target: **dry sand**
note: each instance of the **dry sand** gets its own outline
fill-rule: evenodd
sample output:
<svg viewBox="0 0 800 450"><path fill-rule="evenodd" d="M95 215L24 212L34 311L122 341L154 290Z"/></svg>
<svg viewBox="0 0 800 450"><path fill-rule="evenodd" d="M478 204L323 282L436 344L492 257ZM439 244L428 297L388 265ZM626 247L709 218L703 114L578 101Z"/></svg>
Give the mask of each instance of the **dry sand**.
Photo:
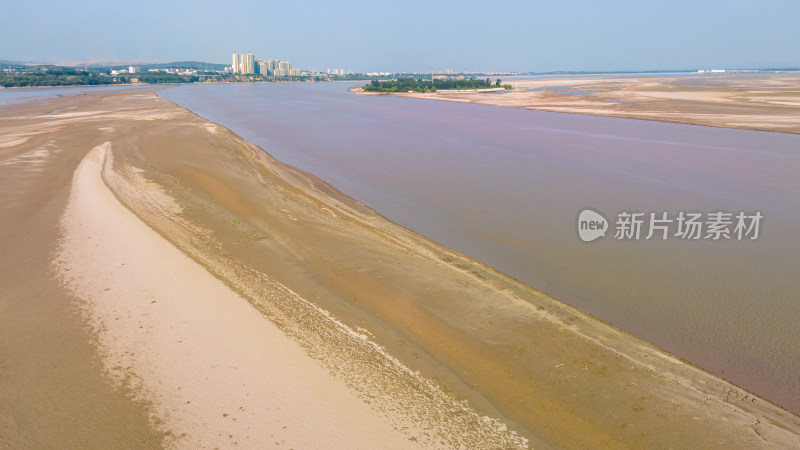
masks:
<svg viewBox="0 0 800 450"><path fill-rule="evenodd" d="M609 116L722 127L793 133L800 133L800 73L789 72L773 74L724 74L669 75L644 77L630 76L583 76L550 78L542 77L510 81L513 91L480 93L470 92L448 92L421 94L402 93L394 95L559 112ZM575 93L581 91L597 91L583 94ZM553 88L548 90L530 91L543 88Z"/></svg>
<svg viewBox="0 0 800 450"><path fill-rule="evenodd" d="M28 137L27 141L0 149L2 283L0 325L0 423L3 446L109 446L121 441L132 446L261 444L273 438L287 446L371 446L378 438L382 447L510 448L528 444L538 448L799 447L800 418L560 302L390 222L312 176L281 163L229 131L154 96L155 87L133 91L96 93L0 108L0 143ZM77 108L48 116L47 112L73 106Z"/></svg>
<svg viewBox="0 0 800 450"><path fill-rule="evenodd" d="M185 448L226 448L238 443L246 448L285 447L315 448L332 447L347 448L410 447L409 439L378 418L351 390L331 377L326 370L232 290L170 244L120 204L103 182L100 171L111 146L107 142L93 149L76 169L71 194L62 222L64 237L58 263L68 278L67 283L84 302L82 306L97 334L107 371L121 382L131 382L152 407L152 413L174 438L165 443Z"/></svg>

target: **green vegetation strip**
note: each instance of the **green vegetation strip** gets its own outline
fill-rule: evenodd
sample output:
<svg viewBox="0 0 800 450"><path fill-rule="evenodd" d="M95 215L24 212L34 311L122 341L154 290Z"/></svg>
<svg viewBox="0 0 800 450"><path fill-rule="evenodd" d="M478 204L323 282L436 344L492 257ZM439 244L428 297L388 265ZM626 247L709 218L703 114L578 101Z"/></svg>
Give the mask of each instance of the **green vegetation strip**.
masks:
<svg viewBox="0 0 800 450"><path fill-rule="evenodd" d="M34 71L9 74L0 74L0 86L11 87L56 86L126 84L135 79L142 83L189 83L198 81L199 77L179 75L174 73L154 72L112 76L100 71L88 71L68 69L61 70Z"/></svg>
<svg viewBox="0 0 800 450"><path fill-rule="evenodd" d="M434 92L438 90L472 90L496 88L503 88L507 90L512 89L510 84L501 85L501 80L497 79L494 85L488 77L484 80L480 79L435 79L431 81L411 78L401 78L396 80L384 81L373 80L370 84L364 86L364 91L371 92Z"/></svg>

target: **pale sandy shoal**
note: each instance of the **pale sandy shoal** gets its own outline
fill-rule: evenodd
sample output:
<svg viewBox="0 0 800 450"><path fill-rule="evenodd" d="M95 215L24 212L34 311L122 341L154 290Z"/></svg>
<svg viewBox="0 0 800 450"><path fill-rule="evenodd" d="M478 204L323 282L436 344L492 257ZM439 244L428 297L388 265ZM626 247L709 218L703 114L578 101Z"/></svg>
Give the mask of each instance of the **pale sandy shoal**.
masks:
<svg viewBox="0 0 800 450"><path fill-rule="evenodd" d="M514 90L500 94L468 92L406 93L390 93L392 95L558 112L620 117L711 126L794 133L800 133L800 117L797 112L797 94L800 90L800 76L794 73L751 77L738 77L734 75L711 77L696 74L668 75L653 77L598 77L510 80ZM564 91L575 90L596 90L596 93L581 95L559 95ZM545 87L566 87L547 91L527 91ZM782 94L781 98L764 97L771 94ZM715 87L703 87L715 83ZM365 93L354 88L357 93Z"/></svg>
<svg viewBox="0 0 800 450"><path fill-rule="evenodd" d="M474 361L466 361L460 374L471 375L478 372L489 374L484 378L477 378L477 385L491 393L503 392L503 389L508 389L512 396L525 400L529 405L533 405L530 411L544 411L543 415L539 416L523 417L524 421L522 423L530 427L530 436L541 432L548 437L559 447L583 447L588 448L601 446L602 443L624 443L637 442L641 444L645 441L649 447L662 447L677 448L690 446L686 443L694 443L696 447L705 444L727 441L728 447L756 448L765 440L775 447L790 447L798 442L798 426L797 417L778 409L759 399L750 399L750 394L707 374L655 349L643 342L608 326L594 319L571 309L550 298L545 298L537 294L532 296L527 290L528 294L512 299L518 307L510 311L514 314L507 316L501 315L504 302L493 303L491 309L486 310L496 317L503 317L505 325L516 318L525 317L525 327L533 329L553 338L546 345L542 345L543 352L536 353L535 359L538 366L548 368L554 368L572 380L564 389L564 383L554 382L545 376L535 376L537 367L530 365L524 368L521 363L522 358L516 356L512 363L504 365L502 360L487 360L491 363L501 361L496 364L478 364ZM185 366L189 367L198 367L198 376L194 378L188 377L172 381L165 377L158 375L158 371L165 370L169 372L175 370L171 366L174 360L181 360L175 356L180 356L184 350L183 344L191 342L193 346L202 346L194 342L201 342L206 336L195 330L193 335L189 333L183 333L187 336L195 336L191 339L186 339L184 335L176 335L169 338L176 341L183 340L178 345L168 339L162 339L167 334L161 333L162 338L154 338L150 341L145 342L145 336L137 336L137 334L146 332L153 333L154 324L159 323L167 327L168 321L149 323L156 307L169 309L169 312L159 312L156 316L163 318L171 315L175 317L183 317L187 315L187 306L198 300L191 298L172 304L160 300L156 303L140 302L130 302L124 305L119 305L117 301L109 305L100 301L115 298L110 297L113 292L125 289L132 289L131 286L146 286L147 288L140 288L144 295L149 295L151 288L149 275L136 277L124 271L136 269L137 273L142 270L142 263L134 266L132 261L138 247L138 241L145 242L134 234L126 232L114 233L115 239L109 239L104 245L112 247L124 244L128 246L111 261L98 260L93 265L89 265L84 261L79 261L79 266L82 270L73 274L72 285L74 289L92 293L94 306L91 301L86 303L86 312L92 314L95 319L95 324L104 325L104 329L100 327L101 347L106 353L106 363L111 369L116 364L120 368L116 370L118 375L130 375L142 385L145 397L155 399L153 408L156 418L161 417L165 422L165 428L173 429L176 434L184 433L176 424L196 433L198 427L207 427L205 423L214 424L221 419L220 411L215 407L206 407L208 401L214 400L205 399L201 402L194 400L209 393L209 389L203 389L203 386L212 386L220 377L212 371L212 376L206 376L203 372L207 366ZM257 193L283 192L279 189L283 184L276 184L274 181L270 184L264 181L247 185L247 180L254 180L259 179L258 174L251 171L245 172L243 176L237 177L230 176L231 169L240 167L239 163L218 165L215 159L210 157L221 148L227 148L209 144L217 143L231 136L230 132L223 127L214 125L201 120L194 120L190 117L181 116L181 112L170 106L159 105L160 101L156 101L153 97L130 95L109 96L102 97L104 102L108 100L111 105L103 103L98 105L105 113L101 115L84 116L65 119L56 118L55 120L62 120L66 129L56 136L64 141L56 141L64 151L54 152L52 154L61 157L65 155L82 153L92 146L107 139L113 139L113 155L118 156L119 167L115 166L115 170L104 170L104 177L116 194L125 201L125 189L117 189L121 186L111 182L113 178L112 173L119 171L124 172L128 171L132 173L138 171L137 167L143 167L152 168L150 175L157 173L164 167L157 165L159 159L154 156L162 154L178 154L185 152L196 160L199 150L205 149L214 149L203 154L210 161L215 161L213 168L209 162L205 170L211 172L218 168L225 168L214 172L222 182L221 186L244 186L243 190L248 193L247 199L255 203L273 205L269 197L258 196ZM111 231L96 223L109 220L105 216L117 216L108 214L112 209L104 204L88 202L88 206L83 207L87 212L101 207L102 213L93 213L97 216L93 220L103 232L92 235L91 229L80 236L73 232L71 238L75 252L79 257L83 251L83 258L105 258L103 253L110 250L90 252L91 247L81 248L84 242L92 242L95 246L100 241L94 241L100 236L110 236ZM434 246L418 236L409 239L407 231L397 228L390 224L378 221L386 230L391 226L394 234L389 236L400 236L400 239L393 240L391 246L397 246L397 242L404 242L412 247L421 249L417 254L428 250ZM300 190L310 193L326 200L322 202L328 210L324 215L326 223L332 217L341 217L348 211L336 202L317 191L308 183L302 183ZM290 208L298 217L302 217L306 220L313 220L317 216L314 208L302 206L307 204L298 196L291 197L284 203L278 203L284 207ZM525 385L521 383L504 383L505 377L492 375L514 371L510 373L517 373L524 374L523 369L532 376L519 379L528 379L532 383L539 383L541 390L534 390L522 391ZM443 332L448 330L442 322L433 322L433 326L426 325L432 323L420 321L419 315L414 318L414 327L426 331L425 335L429 335L439 338L448 334ZM148 220L153 218L141 213L147 210L134 202L127 202L128 207L144 218L147 223L163 235L173 239L174 235L169 232L170 228L164 228L159 220ZM128 168L123 162L125 154L136 153L127 151L131 147L124 147L132 142L137 147L141 147L138 151L147 152L142 156L147 163L134 164ZM176 148L175 142L165 142L161 141L167 128L171 134L186 136L186 129L192 131L191 135L193 139L182 148ZM437 284L441 284L446 287L453 280L459 280L458 275L451 270L453 266L448 266L447 271L431 270ZM416 279L410 283L403 280L407 280L395 274L390 277L381 279L381 286L393 287L392 283L395 278L403 285L403 292L410 288L419 286L424 289L425 284ZM155 210L159 215L157 219L161 218L165 211L171 211L174 205L170 198L158 194L155 198L157 204ZM421 258L408 256L401 259L395 259L397 266L404 270L412 269L417 266L424 263ZM207 320L204 325L196 326L217 332L220 323L228 323L229 319L224 319L230 311L225 311L224 314L220 313L219 317ZM89 145L74 144L78 142L84 142L75 138L73 130L80 130L81 127L88 128L96 127L102 134L91 131L86 138L93 144ZM292 243L292 249L299 248L312 237L308 236L306 228L306 233L297 231L289 236L288 242ZM285 177L287 173L285 169L280 169L279 163L267 161L259 149L253 149L260 157L255 160L264 162L268 168ZM638 398L647 400L652 407L647 409L630 414L630 401ZM462 334L457 345L452 346L452 353L458 356L459 352L467 353L471 356L477 356L481 353L471 351L474 347L461 349L465 341ZM459 317L459 309L463 309L467 303L461 302L455 307L445 310L446 318L454 320L464 320ZM524 328L509 328L509 334L502 336L504 340L508 339L509 342L524 337ZM458 259L459 263L467 261L470 267L478 273L494 277L489 270L465 259ZM464 297L477 299L482 298L493 298L490 289L483 289L474 291L474 297L470 295ZM375 255L370 253L359 253L352 256L352 259L360 264L368 264L369 257ZM185 197L176 196L178 208L183 207L191 208L198 206ZM359 243L364 242L366 234L357 227L353 227L352 222L347 224L347 228L358 234ZM601 407L592 409L590 402L594 396L599 398L601 393L606 393L605 398L609 400L600 400ZM197 442L195 434L189 434L189 439L177 443L190 448ZM173 262L169 261L160 266L166 274L172 284L172 274L165 269L172 271ZM390 299L397 294L386 288L378 298L383 302L387 299ZM186 400L188 396L184 391L191 382L186 382L187 378L195 383L192 399ZM121 137L116 137L111 134L131 127L137 131ZM262 212L263 216L269 218L271 214L281 215L282 213L270 206ZM246 147L234 147L239 149L233 156L243 156L243 160L250 161L247 151L241 150ZM593 366L603 365L603 373L587 371L587 362ZM541 394L535 395L537 393L551 393L554 401L548 404L543 402ZM432 402L428 402L425 407L429 410L448 411L449 408L436 405L430 406ZM159 139L155 141L143 142L139 140L145 135L150 134L158 135ZM232 422L235 418L237 427L242 419L236 412L232 413L226 411L222 414L228 414ZM115 335L111 332L122 333L127 347L114 341ZM279 425L269 425L270 414L262 414L263 422L260 426L272 426L282 429ZM228 390L219 390L215 389L207 396L220 395L231 396ZM370 223L375 222L373 215L357 215L358 219ZM165 172L181 177L182 182L192 181L185 175L173 170ZM35 153L39 151L35 146L30 145L38 139L36 138L21 147L28 148ZM10 130L15 134L26 130L33 125L26 124L24 128L15 128ZM613 441L605 440L592 440L597 436L610 436L616 439ZM385 439L379 447L396 447L392 442ZM177 117L172 121L152 121L153 118L172 117ZM39 156L30 160L24 159L25 163L29 165L34 163L39 164ZM68 167L67 173L71 174L80 157L76 157L75 162ZM30 346L28 352L42 353L44 349ZM243 341L251 333L247 331L236 335ZM371 422L365 422L358 430L373 428ZM79 422L79 427L91 426L90 419ZM343 247L327 247L335 250L341 248L349 249L356 247L348 243ZM449 290L447 294L459 299L459 291ZM219 277L232 285L237 282L234 278ZM442 360L447 361L446 357L450 356L445 351L437 354ZM304 279L290 285L295 289L303 285ZM492 340L492 335L484 334L481 338L483 342ZM304 349L318 349L322 346L305 344ZM206 229L213 229L216 236L221 235L221 227L215 229L211 226ZM220 210L213 208L208 215L216 217ZM283 382L277 378L264 376L263 379L270 381ZM632 362L630 366L618 364L619 359ZM336 447L337 442L332 443L326 439L325 447ZM638 440L627 440L628 437L641 438L647 434L646 441ZM151 264L153 257L139 258L137 259L147 261L147 265ZM117 98L124 107L120 108L113 107ZM483 447L496 448L507 448L502 445L487 445ZM609 368L615 368L611 377L604 371ZM100 316L100 306L107 308L104 316ZM45 119L48 124L52 124L53 117L48 115ZM263 230L264 233L276 234L275 228L268 230ZM131 354L124 354L130 347L137 347ZM112 347L110 343L119 346L113 354L110 350ZM620 380L627 379L637 383L623 384ZM165 194L174 195L177 191L166 189ZM314 263L313 257L302 261L309 264ZM131 247L126 241L137 242L137 247ZM253 299L249 299L255 305L259 304L260 298ZM301 342L321 342L321 340L307 339ZM476 448L479 445L462 445L459 447ZM380 327L370 327L376 334L380 331ZM139 105L138 109L130 109L131 103ZM654 411L658 416L648 415L648 409ZM408 442L400 440L398 445L407 446ZM159 189L166 188L171 185L161 183ZM400 346L390 347L386 346L391 350L397 351ZM21 157L14 160L14 164L20 164ZM191 401L193 406L185 406L185 401ZM279 417L284 415L283 410L277 410ZM135 195L142 192L134 189L131 193ZM201 186L194 184L192 188L200 190ZM389 405L396 408L397 402L390 402ZM117 203L112 202L114 208L122 207ZM447 250L436 247L436 251L446 252ZM343 366L348 368L359 366L357 364ZM135 296L127 296L125 300L135 299ZM605 421L605 418L613 416L614 420ZM214 184L213 189L219 189L220 184ZM191 250L191 247L183 246L184 251ZM428 298L423 295L418 295L414 298ZM402 318L402 314L390 314L394 316ZM222 403L222 407L229 407L229 403ZM260 376L257 370L249 372ZM301 445L297 447L319 446L310 444L306 446ZM563 318L570 318L569 322L563 322ZM183 165L187 160L178 159ZM360 291L355 291L355 295L361 296ZM105 323L98 321L105 316ZM428 396L430 391L426 391L421 393ZM624 434L627 430L633 430L628 435ZM241 282L248 282L249 278L244 278ZM606 350L612 353L606 358ZM630 390L632 385L637 386L635 390ZM320 222L316 221L314 226L320 226ZM466 381L471 381L476 378L466 378ZM564 442L571 442L573 445L565 445ZM116 280L114 285L109 284L112 280ZM290 177L288 179L297 182L295 178ZM141 323L135 322L141 316ZM240 434L230 433L238 438ZM321 339L324 340L327 334L323 334ZM197 133L198 130L205 130L206 132ZM448 257L452 257L452 253L446 253ZM263 273L273 273L266 269ZM129 278L130 280L119 279L120 277ZM196 312L191 312L189 316L194 316ZM244 370L242 366L238 366L240 371ZM150 362L155 359L159 364ZM237 404L236 407L249 405ZM112 221L111 227L117 227ZM575 378L584 376L583 373L588 375L583 378ZM213 135L214 140L207 140ZM291 230L298 230L293 225ZM293 444L288 439L286 444ZM200 225L206 223L198 220ZM146 349L143 353L139 347ZM232 298L241 301L237 296ZM159 204L164 200L167 204ZM289 389L293 389L293 385L289 385ZM276 412L275 408L268 412ZM210 132L213 128L217 133ZM126 117L131 122L125 122ZM501 286L511 286L506 283ZM511 289L517 289L514 284ZM231 341L236 342L236 336ZM348 414L346 409L342 414ZM457 417L465 416L459 413ZM231 445L221 445L226 448ZM18 237L24 233L17 233ZM374 241L365 241L374 244ZM380 386L389 386L388 383ZM231 387L234 392L235 385ZM241 142L237 137L236 142ZM110 150L107 155L112 155ZM320 206L315 203L315 208ZM70 211L75 211L74 206ZM335 216L331 211L336 211ZM387 254L381 254L382 258ZM116 270L108 270L112 267ZM144 274L150 274L149 270ZM116 273L121 271L123 275ZM209 339L217 339L215 336ZM446 344L449 340L443 340ZM358 351L363 347L357 347ZM104 290L110 288L109 292ZM157 349L155 354L153 348ZM496 415L503 417L500 413ZM223 425L227 422L221 421ZM163 241L158 241L166 245ZM125 266L121 266L124 261ZM291 310L294 315L295 310ZM150 315L145 317L145 313ZM170 346L165 345L170 342ZM151 122L142 122L146 120ZM382 271L386 269L381 267ZM194 253L190 253L196 257ZM153 311L149 311L152 307ZM564 365L564 361L568 362Z"/></svg>
<svg viewBox="0 0 800 450"><path fill-rule="evenodd" d="M169 445L181 447L231 447L235 442L243 448L287 447L300 448L405 448L414 446L406 437L381 420L355 393L333 378L299 346L258 313L250 304L141 222L117 200L102 181L101 171L108 144L94 148L75 171L69 203L62 219L63 235L59 263L69 286L84 302L84 312L96 330L107 368L117 381L130 381L151 405L154 421L177 437Z"/></svg>

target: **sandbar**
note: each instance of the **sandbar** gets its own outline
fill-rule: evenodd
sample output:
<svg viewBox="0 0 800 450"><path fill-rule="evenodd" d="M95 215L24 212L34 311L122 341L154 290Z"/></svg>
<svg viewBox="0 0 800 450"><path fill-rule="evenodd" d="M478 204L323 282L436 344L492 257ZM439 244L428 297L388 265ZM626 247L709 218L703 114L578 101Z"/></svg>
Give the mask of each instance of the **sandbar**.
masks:
<svg viewBox="0 0 800 450"><path fill-rule="evenodd" d="M144 442L149 447L280 443L286 446L371 447L378 439L383 447L485 448L612 447L791 447L800 445L800 418L616 328L393 223L314 176L287 165L228 130L156 96L157 87L99 93L0 107L0 136L28 136L28 141L0 149L0 187L4 193L3 217L15 217L0 228L0 250L7 251L0 274L7 289L0 298L2 362L14 362L0 400L0 424L10 430L0 443L14 447L56 442ZM129 423L69 412L84 399L111 399L103 417L131 417ZM55 360L65 369L59 377L33 375ZM25 328L9 320L32 316Z"/></svg>

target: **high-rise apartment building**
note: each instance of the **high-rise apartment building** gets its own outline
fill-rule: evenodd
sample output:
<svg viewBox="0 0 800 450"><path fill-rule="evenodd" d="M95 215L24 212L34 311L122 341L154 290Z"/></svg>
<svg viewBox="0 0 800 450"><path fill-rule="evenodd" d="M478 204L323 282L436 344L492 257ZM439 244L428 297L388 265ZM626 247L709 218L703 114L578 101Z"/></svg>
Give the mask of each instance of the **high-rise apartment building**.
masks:
<svg viewBox="0 0 800 450"><path fill-rule="evenodd" d="M232 58L232 63L231 72L234 74L258 74L264 76L274 76L278 77L297 76L301 76L302 72L298 69L293 69L291 61L282 61L278 59L271 58L266 60L260 57L256 59L251 51L247 53L243 52L241 54L234 52Z"/></svg>
<svg viewBox="0 0 800 450"><path fill-rule="evenodd" d="M287 61L283 61L277 60L276 65L275 76L290 76L291 66L291 62Z"/></svg>
<svg viewBox="0 0 800 450"><path fill-rule="evenodd" d="M246 54L242 54L243 64L243 74L255 74L255 62L253 53L250 52Z"/></svg>
<svg viewBox="0 0 800 450"><path fill-rule="evenodd" d="M234 52L232 58L232 72L240 74L256 74L256 69L255 60L252 53L246 53L242 52L241 54Z"/></svg>

